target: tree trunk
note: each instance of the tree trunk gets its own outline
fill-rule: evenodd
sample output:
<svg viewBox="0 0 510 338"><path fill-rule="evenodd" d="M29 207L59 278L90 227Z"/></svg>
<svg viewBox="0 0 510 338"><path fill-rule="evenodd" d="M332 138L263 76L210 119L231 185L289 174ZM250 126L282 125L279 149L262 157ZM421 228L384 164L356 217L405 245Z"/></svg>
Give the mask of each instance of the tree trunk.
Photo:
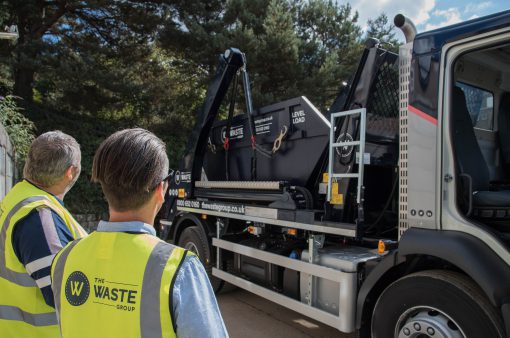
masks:
<svg viewBox="0 0 510 338"><path fill-rule="evenodd" d="M27 103L31 103L33 98L33 93L32 88L34 80L35 70L33 66L36 60L38 52L31 46L32 42L32 37L30 33L32 28L29 23L28 18L23 15L27 13L20 12L18 15L18 23L19 37L14 51L15 61L13 65L14 83L13 94L22 98Z"/></svg>
<svg viewBox="0 0 510 338"><path fill-rule="evenodd" d="M27 103L31 103L33 99L33 91L34 77L37 70L37 58L39 57L40 51L34 44L41 41L43 35L63 17L67 13L72 10L67 1L61 0L49 5L49 1L41 1L36 1L38 7L36 12L27 12L25 7L21 6L17 14L17 21L19 33L18 44L16 48L16 61L14 71L15 77L14 94L24 99Z"/></svg>
<svg viewBox="0 0 510 338"><path fill-rule="evenodd" d="M35 70L25 67L19 64L15 72L14 95L18 96L24 99L28 103L32 102L33 96L33 92L32 88L33 86Z"/></svg>

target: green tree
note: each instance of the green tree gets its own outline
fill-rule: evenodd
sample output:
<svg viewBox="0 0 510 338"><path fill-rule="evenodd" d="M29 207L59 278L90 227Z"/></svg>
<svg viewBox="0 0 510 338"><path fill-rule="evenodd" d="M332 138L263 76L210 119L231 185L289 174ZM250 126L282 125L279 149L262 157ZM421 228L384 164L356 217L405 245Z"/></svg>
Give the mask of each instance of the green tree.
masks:
<svg viewBox="0 0 510 338"><path fill-rule="evenodd" d="M398 52L398 47L400 43L396 37L395 27L389 20L386 14L382 13L381 15L376 18L372 20L368 20L368 28L366 34L367 38L375 38L379 40L381 47L394 52Z"/></svg>
<svg viewBox="0 0 510 338"><path fill-rule="evenodd" d="M17 104L13 96L8 96L4 97L0 97L0 122L5 128L16 151L16 160L20 168L27 155L31 143L34 138L35 128L34 124L22 114L22 110Z"/></svg>
<svg viewBox="0 0 510 338"><path fill-rule="evenodd" d="M349 4L341 5L334 1L314 0L309 1L297 0L293 3L295 9L298 35L301 41L300 52L300 64L303 68L300 80L302 91L318 106L321 111L325 111L329 106L338 93L342 81L348 80L354 71L362 48L360 41L362 32L357 23L358 15Z"/></svg>
<svg viewBox="0 0 510 338"><path fill-rule="evenodd" d="M64 51L65 47L71 47L75 57L79 52L83 55L94 49L102 49L114 53L120 54L129 52L133 58L145 52L144 48L138 48L142 42L154 39L158 31L157 27L169 14L172 9L172 4L164 1L144 1L140 0L120 1L96 0L87 1L79 0L59 0L51 1L29 0L24 1L12 0L5 0L0 2L0 12L10 14L0 17L0 24L17 24L19 32L19 38L16 45L10 46L4 43L5 56L10 56L14 77L14 94L23 98L28 102L32 101L34 81L41 70L55 65L44 61L61 56L61 52L72 55L71 51Z"/></svg>
<svg viewBox="0 0 510 338"><path fill-rule="evenodd" d="M204 87L212 75L217 63L217 56L230 46L239 48L247 54L248 68L252 81L254 104L259 106L300 95L306 95L322 110L326 109L337 94L341 82L349 78L354 69L361 50L361 29L357 24L357 13L348 5L339 5L335 2L320 0L305 1L301 0L243 0L215 1L205 4L197 0L191 0L178 5L177 16L180 25L171 24L162 32L160 42L163 49L173 52L182 51L184 57L206 71L203 81Z"/></svg>
<svg viewBox="0 0 510 338"><path fill-rule="evenodd" d="M266 105L287 98L299 95L297 80L299 71L298 67L299 59L298 51L299 45L299 41L295 31L289 4L283 0L272 0L268 5L266 16L262 24L263 30L258 38L259 42L259 47L256 54L250 60L250 71L254 72L253 81L253 96L257 105Z"/></svg>
<svg viewBox="0 0 510 338"><path fill-rule="evenodd" d="M175 8L174 15L171 20L165 21L164 26L158 40L163 48L173 54L177 54L181 55L183 59L189 62L193 62L199 67L207 71L208 74L213 74L216 66L219 54L229 47L229 43L228 32L230 27L226 26L225 16L228 2L224 0L212 0L208 1L194 0L178 0L175 4Z"/></svg>

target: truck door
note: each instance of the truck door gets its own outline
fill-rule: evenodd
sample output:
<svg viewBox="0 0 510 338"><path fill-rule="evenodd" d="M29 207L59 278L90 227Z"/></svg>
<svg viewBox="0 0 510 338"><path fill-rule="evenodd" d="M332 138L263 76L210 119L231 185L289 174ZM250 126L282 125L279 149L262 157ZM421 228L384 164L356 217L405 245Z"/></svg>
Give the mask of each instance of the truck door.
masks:
<svg viewBox="0 0 510 338"><path fill-rule="evenodd" d="M438 168L441 172L441 179L438 183L441 187L441 194L437 200L438 210L442 210L441 217L441 229L466 232L481 239L498 253L506 262L510 264L510 257L506 248L509 244L510 224L510 173L505 162L505 151L509 147L507 135L510 126L505 124L510 113L510 106L505 102L510 96L510 33L508 27L476 35L444 45L442 52L439 98L440 126L442 130L440 145L442 149L442 164Z"/></svg>

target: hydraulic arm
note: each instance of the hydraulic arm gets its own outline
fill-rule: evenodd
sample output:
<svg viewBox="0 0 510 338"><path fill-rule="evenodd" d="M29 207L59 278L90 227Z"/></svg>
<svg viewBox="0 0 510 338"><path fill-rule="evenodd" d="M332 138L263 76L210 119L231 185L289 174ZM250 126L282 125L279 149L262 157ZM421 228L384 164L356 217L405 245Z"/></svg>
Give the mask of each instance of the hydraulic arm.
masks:
<svg viewBox="0 0 510 338"><path fill-rule="evenodd" d="M200 180L204 157L208 143L206 142L215 119L218 113L221 104L228 90L230 84L236 75L239 69L245 65L245 59L244 54L235 48L229 48L224 54L220 56L219 66L215 75L208 88L206 99L202 108L198 115L198 120L189 140L186 154L183 159L182 168L183 172L190 172L191 176L185 180L191 182ZM190 185L185 188L188 195L192 194Z"/></svg>

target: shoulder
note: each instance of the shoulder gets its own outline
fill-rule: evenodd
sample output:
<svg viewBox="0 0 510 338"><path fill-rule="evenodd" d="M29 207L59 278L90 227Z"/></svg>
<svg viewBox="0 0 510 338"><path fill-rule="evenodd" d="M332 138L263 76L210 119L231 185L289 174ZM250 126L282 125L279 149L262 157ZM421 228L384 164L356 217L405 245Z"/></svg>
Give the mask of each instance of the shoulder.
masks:
<svg viewBox="0 0 510 338"><path fill-rule="evenodd" d="M39 208L31 210L25 217L24 217L19 220L14 224L13 229L14 232L18 232L22 230L25 226L34 224L39 225L41 224L41 218L39 214Z"/></svg>
<svg viewBox="0 0 510 338"><path fill-rule="evenodd" d="M71 233L65 221L57 212L50 208L46 207L41 207L36 209L43 229L45 233L48 238L54 237L58 238L63 246L74 239L74 237Z"/></svg>
<svg viewBox="0 0 510 338"><path fill-rule="evenodd" d="M49 249L53 254L57 253L64 246L74 238L68 229L66 224L60 216L50 208L43 206L33 210L14 225L12 237L12 242L16 253L18 254L25 249L29 252L35 251L35 247L41 246L45 250Z"/></svg>
<svg viewBox="0 0 510 338"><path fill-rule="evenodd" d="M170 265L175 266L178 271L184 262L187 255L187 250L164 241L155 236L147 234L134 234L134 236L139 236L136 241L135 247L138 248L148 255L148 264L162 267L166 265Z"/></svg>
<svg viewBox="0 0 510 338"><path fill-rule="evenodd" d="M187 250L183 248L170 243L166 242L155 236L149 235L145 235L148 242L152 242L154 246L153 250L153 254L155 254L168 257L170 255L176 255L184 257L184 255L191 256L189 255L194 255Z"/></svg>
<svg viewBox="0 0 510 338"><path fill-rule="evenodd" d="M196 255L192 254L193 255L186 255L183 259L181 264L176 273L175 282L175 286L178 290L182 284L183 287L186 287L191 281L200 283L205 282L208 278L207 274L202 264L199 259Z"/></svg>
<svg viewBox="0 0 510 338"><path fill-rule="evenodd" d="M40 242L36 240L41 240L44 238L44 234L42 230L42 223L38 211L34 209L24 217L17 222L13 226L11 239L14 251L18 258L23 262L23 252L26 251L32 250L35 246L34 242Z"/></svg>
<svg viewBox="0 0 510 338"><path fill-rule="evenodd" d="M14 239L28 235L31 237L35 234L33 232L44 231L44 227L50 225L54 225L56 219L57 221L61 220L59 216L49 208L42 206L43 207L38 207L29 212L26 216L17 221L13 226L13 237Z"/></svg>
<svg viewBox="0 0 510 338"><path fill-rule="evenodd" d="M44 206L39 206L31 211L24 217L15 224L15 228L21 226L26 225L30 225L35 223L37 225L43 225L47 224L58 225L63 224L65 227L65 222L59 214L51 208L47 206L43 205Z"/></svg>

